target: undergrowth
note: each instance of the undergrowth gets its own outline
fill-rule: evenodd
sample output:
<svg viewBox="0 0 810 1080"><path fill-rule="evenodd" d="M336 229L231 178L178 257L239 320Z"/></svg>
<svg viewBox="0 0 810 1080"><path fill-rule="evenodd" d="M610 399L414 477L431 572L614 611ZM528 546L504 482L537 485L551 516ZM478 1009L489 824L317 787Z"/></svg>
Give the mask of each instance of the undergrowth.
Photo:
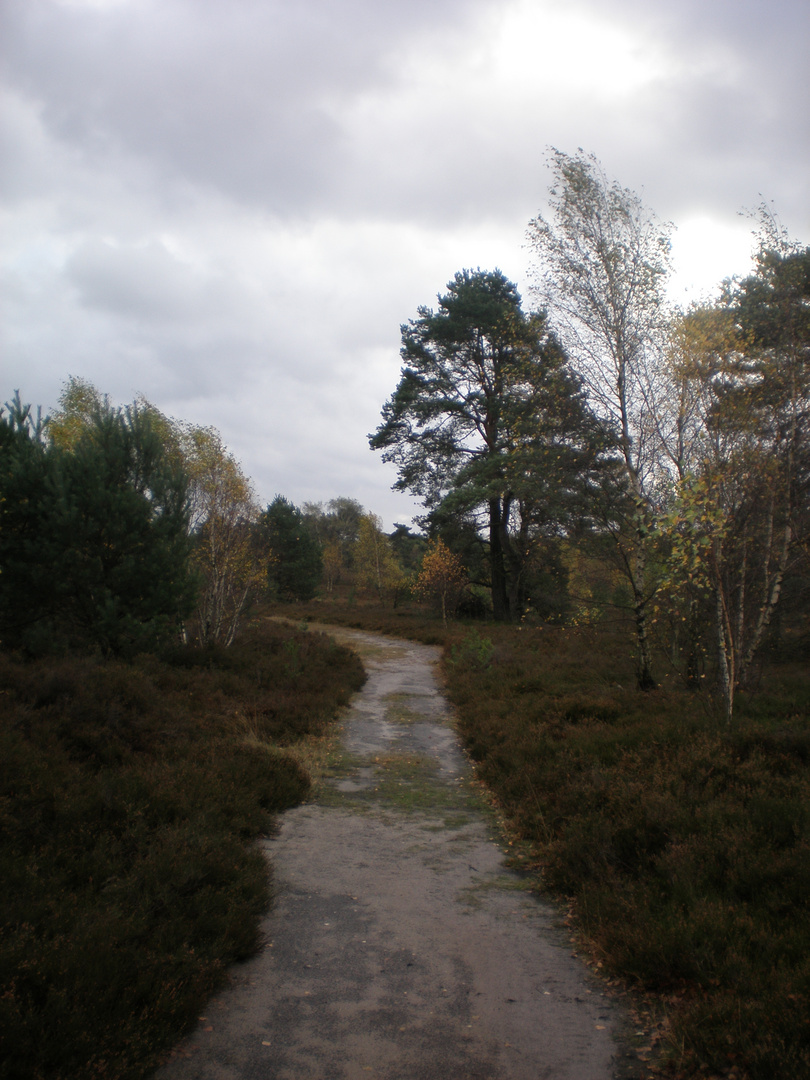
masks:
<svg viewBox="0 0 810 1080"><path fill-rule="evenodd" d="M231 962L257 949L259 920L269 901L268 865L254 842L269 826L271 815L299 802L309 791L309 777L296 756L297 744L323 735L336 711L363 682L362 668L355 655L323 636L259 620L228 650L180 648L161 658L142 656L129 665L81 657L28 663L0 653L0 928L0 1075L5 1080L136 1080L147 1075L195 1017Z"/></svg>
<svg viewBox="0 0 810 1080"><path fill-rule="evenodd" d="M738 718L730 729L707 698L674 684L643 695L634 688L632 657L621 636L593 631L491 628L492 661L482 666L477 644L467 661L445 664L450 695L457 708L462 735L483 779L532 853L529 859L546 889L571 901L578 926L605 971L661 998L671 1015L670 1066L680 1076L735 1069L754 1080L810 1077L810 675L796 666L769 671L766 691L740 703Z"/></svg>

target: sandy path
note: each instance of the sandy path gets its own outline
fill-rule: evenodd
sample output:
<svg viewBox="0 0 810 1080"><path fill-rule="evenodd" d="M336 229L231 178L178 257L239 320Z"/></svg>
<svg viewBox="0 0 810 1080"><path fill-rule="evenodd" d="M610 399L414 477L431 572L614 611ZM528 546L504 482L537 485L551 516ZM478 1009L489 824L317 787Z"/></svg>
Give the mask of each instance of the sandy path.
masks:
<svg viewBox="0 0 810 1080"><path fill-rule="evenodd" d="M553 910L526 891L522 878L506 869L488 816L478 804L433 671L439 650L358 632L338 631L362 653L370 677L344 721L342 751L312 802L283 815L277 836L265 842L275 869L275 904L264 925L267 944L259 956L233 970L231 986L210 1004L196 1031L155 1076L158 1080L610 1080L621 1018L571 953Z"/></svg>

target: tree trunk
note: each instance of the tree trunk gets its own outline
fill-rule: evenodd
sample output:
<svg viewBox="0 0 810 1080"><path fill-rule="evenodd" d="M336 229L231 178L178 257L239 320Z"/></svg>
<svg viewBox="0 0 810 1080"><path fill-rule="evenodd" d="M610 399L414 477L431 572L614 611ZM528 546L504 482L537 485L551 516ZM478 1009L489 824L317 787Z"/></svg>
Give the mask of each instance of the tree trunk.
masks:
<svg viewBox="0 0 810 1080"><path fill-rule="evenodd" d="M507 583L502 538L502 507L500 498L489 499L489 530L490 552L491 587L493 614L496 621L509 621L510 616Z"/></svg>
<svg viewBox="0 0 810 1080"><path fill-rule="evenodd" d="M637 685L640 690L647 691L657 688L653 675L647 626L646 604L650 598L646 596L647 566L647 554L646 549L648 533L645 510L645 500L638 472L633 463L631 454L632 440L629 434L625 397L623 364L619 382L622 419L622 442L626 473L635 504L634 514L631 520L632 536L632 550L625 562L633 595L633 604L637 641Z"/></svg>
<svg viewBox="0 0 810 1080"><path fill-rule="evenodd" d="M652 673L652 669L648 634L647 629L646 601L641 593L634 588L634 609L638 652L637 661L637 684L639 689L645 691L656 689L656 683Z"/></svg>
<svg viewBox="0 0 810 1080"><path fill-rule="evenodd" d="M646 600L644 589L647 570L646 562L645 539L640 522L635 539L635 549L633 555L632 587L637 641L637 685L640 690L647 691L657 688L653 675L647 623Z"/></svg>
<svg viewBox="0 0 810 1080"><path fill-rule="evenodd" d="M519 623L524 613L524 602L523 583L526 564L526 554L528 547L528 530L523 519L517 537L510 538L508 531L508 520L512 502L511 495L504 500L501 522L501 541L506 577L507 596L510 620Z"/></svg>
<svg viewBox="0 0 810 1080"><path fill-rule="evenodd" d="M764 595L759 611L757 623L747 648L741 660L739 678L742 680L763 640L780 596L790 547L792 526L788 523L785 527L776 570L772 579L769 580L769 561L766 568Z"/></svg>
<svg viewBox="0 0 810 1080"><path fill-rule="evenodd" d="M699 687L700 665L700 659L699 644L700 634L698 601L695 595L691 595L689 601L689 611L686 670L687 685L693 689Z"/></svg>
<svg viewBox="0 0 810 1080"><path fill-rule="evenodd" d="M733 716L734 698L736 686L736 675L733 643L729 641L729 636L727 629L729 625L728 614L724 600L722 583L718 580L715 591L718 657L719 674L727 724L731 724Z"/></svg>

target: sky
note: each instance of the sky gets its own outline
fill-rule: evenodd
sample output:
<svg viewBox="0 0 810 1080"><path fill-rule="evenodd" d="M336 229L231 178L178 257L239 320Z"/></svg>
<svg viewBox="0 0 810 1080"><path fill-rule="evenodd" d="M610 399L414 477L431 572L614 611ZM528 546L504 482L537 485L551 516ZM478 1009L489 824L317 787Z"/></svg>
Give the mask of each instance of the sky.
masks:
<svg viewBox="0 0 810 1080"><path fill-rule="evenodd" d="M347 495L381 517L387 530L419 513L419 503L391 489L397 473L367 446L400 376L400 329L463 268L499 269L518 286L530 309L528 221L547 212L548 147L596 154L608 176L637 192L661 220L674 223L672 296L678 304L713 295L723 278L749 271L755 223L745 214L768 202L793 238L810 244L810 6L803 0L278 0L0 0L0 118L0 402L19 389L24 401L52 410L69 375L87 379L119 405L143 395L169 417L216 427L252 482L262 507L280 493L299 505Z"/></svg>

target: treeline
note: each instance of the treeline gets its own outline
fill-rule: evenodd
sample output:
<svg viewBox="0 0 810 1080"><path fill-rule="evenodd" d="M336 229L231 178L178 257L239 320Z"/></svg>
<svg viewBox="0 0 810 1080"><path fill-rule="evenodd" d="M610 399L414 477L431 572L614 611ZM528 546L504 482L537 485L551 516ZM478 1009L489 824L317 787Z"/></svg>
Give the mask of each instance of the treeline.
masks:
<svg viewBox="0 0 810 1080"><path fill-rule="evenodd" d="M16 395L0 414L0 643L32 656L89 650L126 658L182 640L196 645L231 645L250 605L258 599L307 602L317 595L365 596L391 606L416 595L454 613L469 578L437 538L423 575L421 566L430 541L402 524L386 535L381 519L352 498L340 496L324 504L305 503L301 509L280 494L262 510L248 478L215 429L169 419L144 399L118 407L86 380L71 378L65 385L56 411L45 419Z"/></svg>
<svg viewBox="0 0 810 1080"><path fill-rule="evenodd" d="M0 419L0 640L29 651L87 646L112 654L132 653L178 634L201 643L231 643L252 598L262 594L281 600L364 594L395 606L408 597L429 601L443 614L566 623L624 613L634 625L639 688L656 687L655 648L663 647L691 685L716 681L731 719L736 693L754 679L763 651L800 653L808 648L807 598L810 585L810 250L790 239L768 212L761 215L753 273L724 283L716 299L679 311L666 300L671 232L633 193L607 178L594 157L553 152L550 214L530 222L528 238L535 257L534 311L527 312L516 288L500 271L460 271L434 309L424 306L402 329L403 374L369 443L399 468L397 488L419 496L426 507L417 534L402 524L386 535L380 519L349 497L297 507L280 495L262 511L247 478L215 430L170 420L144 399L118 409L86 382L70 380L54 416L43 423L16 399Z"/></svg>
<svg viewBox="0 0 810 1080"><path fill-rule="evenodd" d="M422 541L400 526L392 539L383 535L380 521L353 499L335 498L326 509L308 504L303 512L281 495L262 511L248 478L215 429L169 419L145 399L117 407L92 384L73 377L66 383L54 414L44 419L16 395L0 413L0 640L4 646L33 656L71 651L93 651L125 658L179 640L204 645L231 645L249 605L258 597L283 600L309 600L322 586L328 593L340 581L388 597L401 589Z"/></svg>
<svg viewBox="0 0 810 1080"><path fill-rule="evenodd" d="M527 242L535 257L533 294L538 310L527 314L516 287L499 272L460 271L435 309L424 307L402 329L402 376L369 443L400 470L396 486L425 500L424 527L464 558L485 547L490 609L495 619L516 622L533 612L545 618L591 618L595 611L626 609L636 630L638 687L655 688L654 646L662 643L691 683L715 672L730 719L737 690L751 680L764 645L807 649L810 522L810 249L792 241L769 212L761 211L755 269L745 279L725 281L716 300L678 311L667 300L671 226L660 223L634 193L607 178L595 158L580 151L574 158L554 150L549 215L530 222Z"/></svg>

